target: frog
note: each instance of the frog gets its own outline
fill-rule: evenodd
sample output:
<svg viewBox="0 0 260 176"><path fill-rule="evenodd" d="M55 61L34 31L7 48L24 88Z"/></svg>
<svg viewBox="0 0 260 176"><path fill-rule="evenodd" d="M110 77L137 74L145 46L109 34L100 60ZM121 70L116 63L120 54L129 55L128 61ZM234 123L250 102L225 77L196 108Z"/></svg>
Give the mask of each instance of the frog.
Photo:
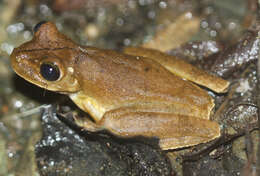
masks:
<svg viewBox="0 0 260 176"><path fill-rule="evenodd" d="M116 136L124 138L130 138L139 136L158 139L158 144L162 150L167 150L183 148L209 142L220 137L221 133L220 125L212 119L215 104L213 98L205 88L209 89L217 93L223 93L227 92L229 86L229 82L221 78L206 72L182 60L153 49L137 47L129 47L121 51L112 50L80 45L73 41L68 37L59 31L53 22L44 21L37 24L34 28L33 38L13 50L10 56L11 64L14 71L20 76L31 83L45 89L67 95L77 106L91 117L80 117L75 116L75 122L84 130L94 132L105 130Z"/></svg>

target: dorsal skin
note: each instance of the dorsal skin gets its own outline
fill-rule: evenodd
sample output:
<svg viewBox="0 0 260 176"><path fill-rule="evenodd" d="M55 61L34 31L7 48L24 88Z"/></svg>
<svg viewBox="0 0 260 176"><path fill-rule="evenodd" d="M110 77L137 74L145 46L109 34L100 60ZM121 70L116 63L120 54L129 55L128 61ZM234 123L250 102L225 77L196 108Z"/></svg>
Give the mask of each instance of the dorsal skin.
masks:
<svg viewBox="0 0 260 176"><path fill-rule="evenodd" d="M59 32L54 24L50 22L42 23L35 33L33 39L17 48L15 48L11 56L11 60L12 66L17 74L32 83L39 86L50 90L69 95L72 100L83 110L89 113L98 124L105 125L113 131L111 125L103 118L107 116L111 123L118 115L123 118L127 117L119 114L134 113L132 117L147 119L147 113L156 114L155 116L159 118L164 118L189 119L191 117L203 119L194 121L194 129L196 129L196 123L201 129L202 122L210 125L214 134L210 134L202 143L219 136L219 128L217 124L208 120L214 104L213 100L206 92L196 85L177 76L171 72L162 65L154 60L146 57L129 55L109 50L83 46L78 45ZM42 65L47 64L55 65L58 70L59 74L58 79L53 81L47 80L42 74ZM179 144L175 146L172 144L163 144L167 149L188 146L188 140L184 144ZM151 136L155 133L148 132L146 136ZM191 142L192 146L200 142ZM178 124L178 120L171 124ZM136 116L136 113L144 114ZM158 134L159 138L164 134ZM123 124L118 126L124 126Z"/></svg>

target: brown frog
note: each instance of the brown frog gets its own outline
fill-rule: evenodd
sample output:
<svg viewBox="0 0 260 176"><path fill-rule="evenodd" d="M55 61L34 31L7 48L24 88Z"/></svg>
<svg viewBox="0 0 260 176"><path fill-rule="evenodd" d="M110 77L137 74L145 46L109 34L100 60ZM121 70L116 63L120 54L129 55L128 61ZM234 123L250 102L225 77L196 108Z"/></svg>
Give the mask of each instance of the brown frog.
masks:
<svg viewBox="0 0 260 176"><path fill-rule="evenodd" d="M160 147L165 150L190 146L210 141L220 136L220 126L215 122L209 120L214 104L212 97L204 90L195 84L199 84L219 93L224 92L228 89L229 82L215 76L209 74L183 61L155 50L142 48L128 48L122 53L110 50L78 45L59 32L54 24L50 22L43 22L36 25L34 32L34 36L32 40L14 49L11 55L11 60L12 66L16 73L28 81L43 88L68 95L80 108L91 115L95 122L87 118L80 119L76 118L76 122L81 126L87 130L96 131L101 129L105 129L118 136L125 137L141 136L158 138Z"/></svg>

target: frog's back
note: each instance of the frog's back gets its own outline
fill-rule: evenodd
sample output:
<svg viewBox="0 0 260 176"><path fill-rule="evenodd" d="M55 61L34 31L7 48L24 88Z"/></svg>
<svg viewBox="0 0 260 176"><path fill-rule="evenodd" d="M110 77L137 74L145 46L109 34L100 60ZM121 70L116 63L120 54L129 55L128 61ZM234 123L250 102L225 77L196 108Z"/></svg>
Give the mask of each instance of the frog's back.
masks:
<svg viewBox="0 0 260 176"><path fill-rule="evenodd" d="M81 84L85 95L96 101L90 106L102 106L105 112L112 109L123 107L135 106L140 108L139 111L143 108L146 112L149 108L153 111L157 111L173 113L178 113L187 115L194 114L194 116L200 115L204 118L208 118L210 112L214 105L212 98L203 90L197 86L176 76L155 61L142 57L138 57L127 55L109 50L103 50L92 48L85 48L84 51L85 54L78 57L76 64L77 70L81 71L76 73L79 80L84 80ZM203 109L202 112L197 109Z"/></svg>

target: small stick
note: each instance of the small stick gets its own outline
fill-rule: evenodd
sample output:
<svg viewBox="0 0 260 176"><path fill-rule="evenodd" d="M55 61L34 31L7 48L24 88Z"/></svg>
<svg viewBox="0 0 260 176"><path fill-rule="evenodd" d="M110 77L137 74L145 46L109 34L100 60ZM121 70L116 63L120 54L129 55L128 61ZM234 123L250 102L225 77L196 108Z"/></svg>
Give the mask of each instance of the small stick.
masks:
<svg viewBox="0 0 260 176"><path fill-rule="evenodd" d="M257 70L257 101L258 111L257 109L258 117L258 124L259 130L260 128L260 53L258 48L258 55ZM260 176L260 142L258 143L257 158L257 163L256 168L257 172L256 170L258 176ZM257 29L260 25L259 26L260 14L260 1L258 1L257 6L258 4L257 9L257 21L256 19L257 24L256 25L258 26ZM260 37L260 31L258 31L258 40ZM260 47L260 43L258 43L258 47L259 49ZM259 137L260 135L260 130L259 131ZM259 142L260 140L260 139L258 140Z"/></svg>

